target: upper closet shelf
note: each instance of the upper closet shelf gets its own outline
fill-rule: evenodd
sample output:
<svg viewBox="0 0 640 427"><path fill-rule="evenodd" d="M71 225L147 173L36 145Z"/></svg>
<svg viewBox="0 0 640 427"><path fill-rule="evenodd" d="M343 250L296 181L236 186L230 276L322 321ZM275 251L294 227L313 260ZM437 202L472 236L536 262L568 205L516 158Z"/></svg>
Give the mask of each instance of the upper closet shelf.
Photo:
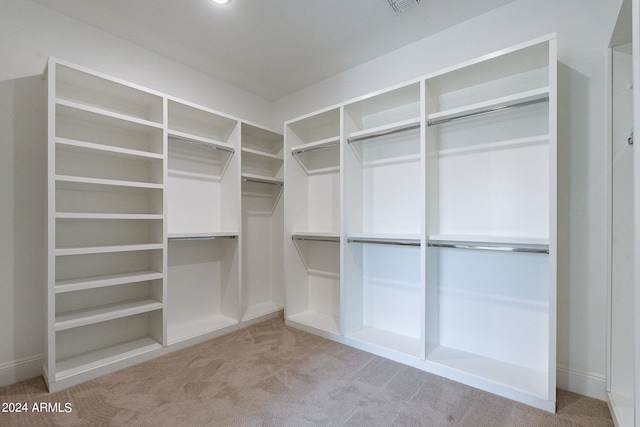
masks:
<svg viewBox="0 0 640 427"><path fill-rule="evenodd" d="M263 151L250 148L242 148L242 153L258 156L273 160L277 160L282 161L283 159L282 155L273 154Z"/></svg>
<svg viewBox="0 0 640 427"><path fill-rule="evenodd" d="M55 175L56 182L92 185L99 185L121 187L143 188L152 189L163 189L163 184L150 183L133 181L127 181L107 179L97 178L80 177L63 175Z"/></svg>
<svg viewBox="0 0 640 427"><path fill-rule="evenodd" d="M168 134L168 141L173 142L188 144L215 149L226 151L230 153L234 153L235 151L234 147L230 144L211 139L198 136L194 135L188 133L171 130Z"/></svg>
<svg viewBox="0 0 640 427"><path fill-rule="evenodd" d="M410 119L401 121L356 132L351 133L347 140L348 143L351 143L384 136L396 133L408 131L420 128L420 124L421 120L420 117Z"/></svg>
<svg viewBox="0 0 640 427"><path fill-rule="evenodd" d="M126 121L132 123L160 129L163 127L161 123L140 118L108 110L103 108L86 105L82 103L59 98L55 101L57 105L87 112L97 114L97 115Z"/></svg>
<svg viewBox="0 0 640 427"><path fill-rule="evenodd" d="M138 150L130 149L107 145L94 143L63 138L56 138L56 143L58 147L70 147L89 150L101 151L118 155L162 160L164 158L162 154Z"/></svg>
<svg viewBox="0 0 640 427"><path fill-rule="evenodd" d="M522 107L538 103L549 101L549 87L544 87L507 96L447 110L430 114L427 115L427 125L430 126L441 124L456 120L505 110L513 108Z"/></svg>
<svg viewBox="0 0 640 427"><path fill-rule="evenodd" d="M339 146L340 142L340 136L335 136L305 144L295 146L291 148L291 155L298 155L306 152Z"/></svg>

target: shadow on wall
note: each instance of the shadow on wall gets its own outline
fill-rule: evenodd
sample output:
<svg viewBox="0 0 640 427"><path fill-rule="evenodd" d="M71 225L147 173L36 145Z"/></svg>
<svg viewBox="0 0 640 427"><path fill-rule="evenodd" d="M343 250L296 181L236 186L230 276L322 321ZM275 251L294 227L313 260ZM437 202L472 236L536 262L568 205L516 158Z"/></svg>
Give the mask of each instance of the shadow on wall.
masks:
<svg viewBox="0 0 640 427"><path fill-rule="evenodd" d="M0 343L0 385L39 375L44 351L44 306L46 283L46 243L45 226L46 222L47 102L46 81L38 75L0 82L0 254Z"/></svg>

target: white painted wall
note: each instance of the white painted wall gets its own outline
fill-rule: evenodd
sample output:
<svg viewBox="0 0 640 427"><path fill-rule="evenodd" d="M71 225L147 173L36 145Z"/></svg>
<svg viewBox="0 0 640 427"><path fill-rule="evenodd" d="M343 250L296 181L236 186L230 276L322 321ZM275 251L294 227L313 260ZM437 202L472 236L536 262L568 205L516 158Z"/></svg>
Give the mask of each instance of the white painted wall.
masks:
<svg viewBox="0 0 640 427"><path fill-rule="evenodd" d="M606 101L606 68L607 48L621 0L517 0L500 8L314 85L271 104L264 100L91 27L65 17L27 0L1 0L0 6L0 228L0 385L39 374L39 358L43 351L43 295L45 283L44 267L45 127L44 82L39 77L47 57L51 55L253 121L281 127L283 121L508 46L552 32L558 33L560 89L559 139L561 162L559 173L560 242L558 361L560 387L604 399L607 261L606 256L606 172L607 168Z"/></svg>
<svg viewBox="0 0 640 427"><path fill-rule="evenodd" d="M230 114L261 124L270 125L272 103L92 27L66 17L28 0L0 0L0 386L39 375L43 351L44 291L46 286L45 263L46 117L46 83L41 77L48 56L53 56Z"/></svg>
<svg viewBox="0 0 640 427"><path fill-rule="evenodd" d="M604 400L606 363L607 237L607 138L606 65L609 42L622 0L518 0L502 7L335 76L277 101L277 123L429 73L487 53L553 32L557 33L559 63L559 215L558 376L558 386Z"/></svg>

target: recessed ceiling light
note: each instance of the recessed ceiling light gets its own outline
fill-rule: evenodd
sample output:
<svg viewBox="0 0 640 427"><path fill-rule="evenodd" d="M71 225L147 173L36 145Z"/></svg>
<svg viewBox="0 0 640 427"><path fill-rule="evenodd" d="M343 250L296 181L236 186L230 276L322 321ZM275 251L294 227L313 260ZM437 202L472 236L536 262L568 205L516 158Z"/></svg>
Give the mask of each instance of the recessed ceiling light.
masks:
<svg viewBox="0 0 640 427"><path fill-rule="evenodd" d="M229 0L211 0L215 3L220 4L225 4L229 2Z"/></svg>

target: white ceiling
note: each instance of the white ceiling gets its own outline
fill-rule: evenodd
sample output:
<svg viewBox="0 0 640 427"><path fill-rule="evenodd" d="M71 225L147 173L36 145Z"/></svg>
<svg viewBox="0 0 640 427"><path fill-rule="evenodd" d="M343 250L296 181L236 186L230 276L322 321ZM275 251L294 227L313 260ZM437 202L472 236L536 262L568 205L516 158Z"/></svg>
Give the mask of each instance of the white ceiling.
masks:
<svg viewBox="0 0 640 427"><path fill-rule="evenodd" d="M228 5L218 6L207 0L33 0L40 4L194 68L219 79L269 100L274 100L367 61L515 0L425 0L401 14L395 14L386 0L232 0Z"/></svg>

